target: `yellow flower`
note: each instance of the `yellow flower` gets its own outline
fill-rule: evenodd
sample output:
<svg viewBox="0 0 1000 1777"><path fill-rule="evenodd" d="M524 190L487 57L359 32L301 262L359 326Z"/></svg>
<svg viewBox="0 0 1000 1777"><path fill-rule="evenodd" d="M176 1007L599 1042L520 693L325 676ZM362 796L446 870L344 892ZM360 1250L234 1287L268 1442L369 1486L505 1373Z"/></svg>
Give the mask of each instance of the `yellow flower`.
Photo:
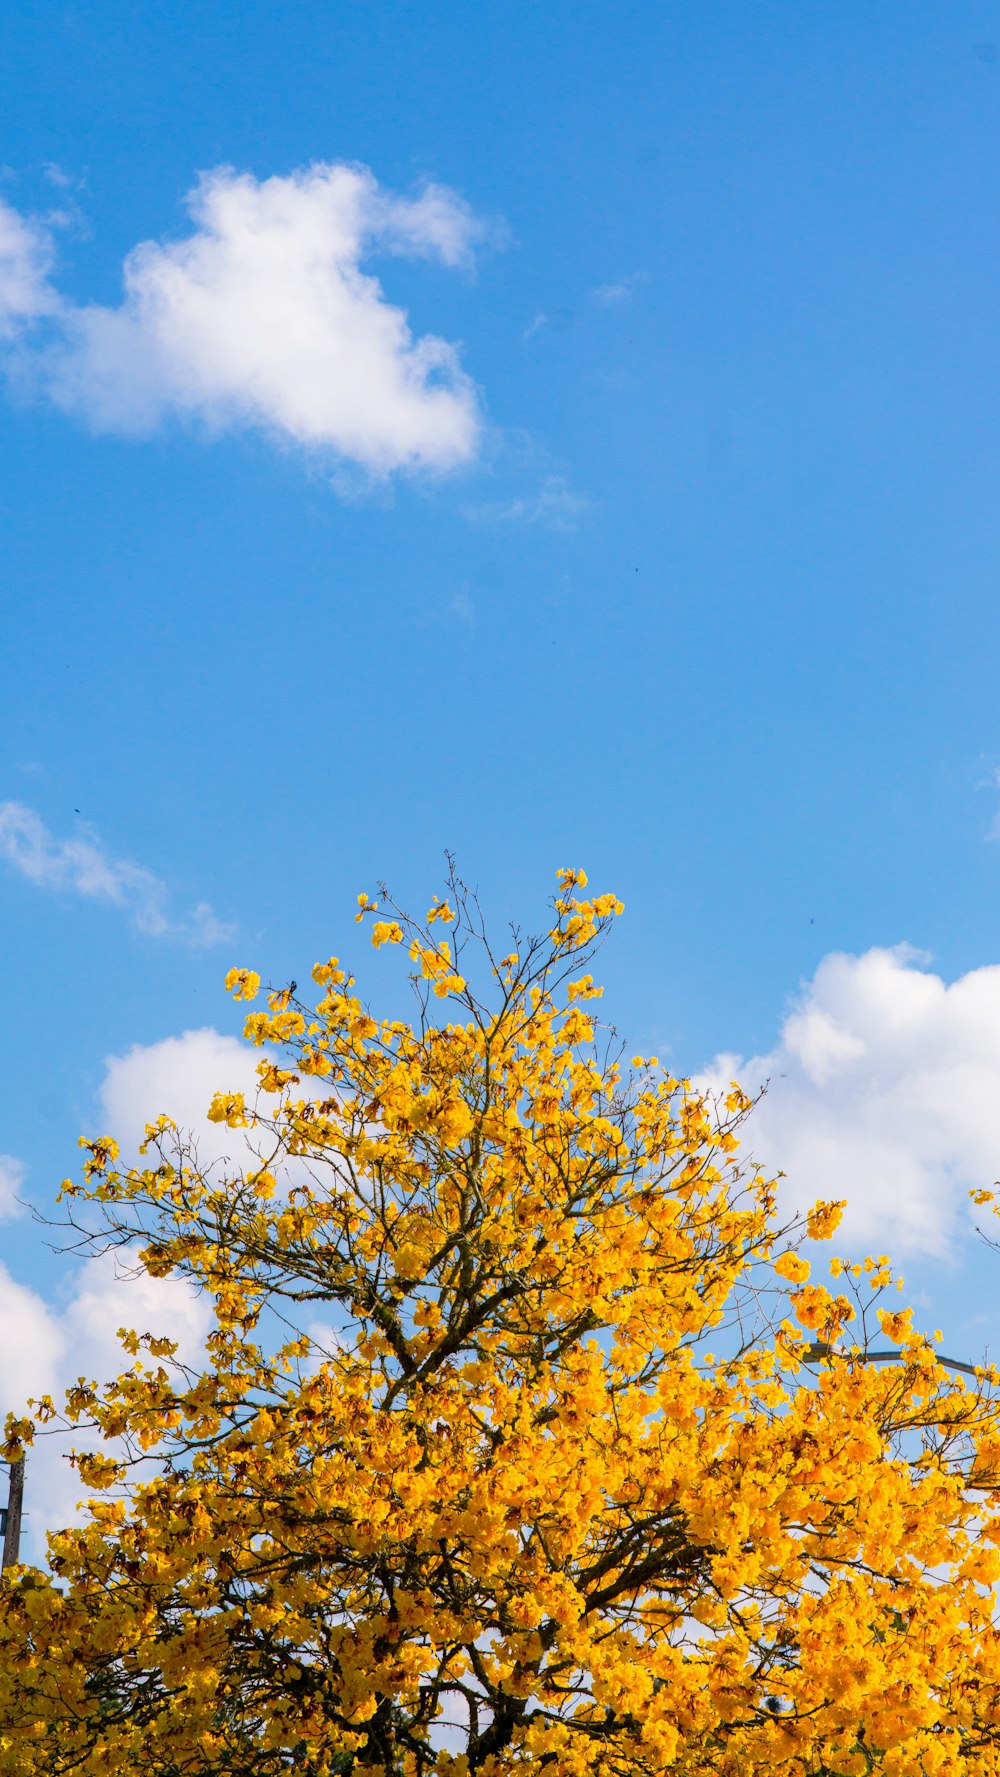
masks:
<svg viewBox="0 0 1000 1777"><path fill-rule="evenodd" d="M912 1337L912 1310L908 1309L901 1311L887 1311L880 1309L877 1312L880 1325L885 1336L894 1343L901 1345Z"/></svg>
<svg viewBox="0 0 1000 1777"><path fill-rule="evenodd" d="M774 1262L774 1269L779 1276L796 1285L803 1283L807 1280L810 1274L810 1262L796 1252L788 1251L778 1257Z"/></svg>
<svg viewBox="0 0 1000 1777"><path fill-rule="evenodd" d="M249 1121L242 1093L219 1093L214 1095L207 1113L208 1119L214 1122L224 1122L230 1127L246 1127Z"/></svg>
<svg viewBox="0 0 1000 1777"><path fill-rule="evenodd" d="M225 977L225 986L228 991L233 992L236 999L252 1000L260 989L260 976L255 971L241 968L231 968Z"/></svg>
<svg viewBox="0 0 1000 1777"><path fill-rule="evenodd" d="M7 1419L5 1458L16 1463L39 1428L70 1433L75 1471L91 1498L49 1545L48 1565L5 1571L0 1588L0 1769L5 1777L164 1777L171 1772L368 1772L370 1777L615 1777L795 1777L818 1772L875 1777L999 1777L1000 1405L991 1373L953 1377L903 1312L879 1307L894 1274L884 1254L847 1269L854 1302L813 1285L798 1243L831 1233L842 1206L824 1203L779 1225L775 1182L738 1161L735 1122L754 1113L735 1082L718 1107L639 1056L631 1070L582 1003L601 994L586 968L620 901L585 894L584 872L561 871L551 936L489 946L475 904L454 880L426 917L451 929L440 945L405 915L373 926L375 945L411 940L418 1010L412 1020L378 1015L335 957L315 965L316 1008L294 1009L285 990L245 1020L261 1088L250 1110L239 1092L216 1092L209 1118L252 1133L214 1170L166 1119L148 1125L150 1152L132 1169L107 1139L84 1142L83 1183L66 1186L110 1245L146 1279L172 1278L210 1317L200 1356L155 1325L161 1291L139 1290L117 1377L79 1380ZM874 1314L905 1362L865 1362ZM457 1697L469 1727L432 1740ZM241 998L260 978L237 969L228 982ZM866 1345L841 1336L857 1310ZM461 996L435 1024L434 997Z"/></svg>
<svg viewBox="0 0 1000 1777"><path fill-rule="evenodd" d="M840 1224L846 1203L842 1201L821 1201L816 1202L807 1214L807 1230L810 1238L818 1240L830 1238Z"/></svg>
<svg viewBox="0 0 1000 1777"><path fill-rule="evenodd" d="M378 948L387 943L397 944L403 941L403 930L397 921L378 921L372 926L371 939L373 947Z"/></svg>

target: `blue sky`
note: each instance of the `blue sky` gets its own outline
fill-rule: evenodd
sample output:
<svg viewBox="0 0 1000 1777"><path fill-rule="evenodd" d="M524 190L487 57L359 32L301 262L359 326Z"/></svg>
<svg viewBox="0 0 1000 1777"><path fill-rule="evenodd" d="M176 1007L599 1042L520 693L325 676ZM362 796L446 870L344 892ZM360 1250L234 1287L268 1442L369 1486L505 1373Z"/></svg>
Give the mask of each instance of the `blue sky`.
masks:
<svg viewBox="0 0 1000 1777"><path fill-rule="evenodd" d="M610 1010L632 1043L697 1072L722 1050L776 1080L760 1139L802 1195L838 1176L859 1204L856 1239L901 1250L927 1314L968 1350L992 1338L998 1265L965 1233L965 1188L1000 1176L1000 845L991 837L1000 807L1000 8L995 4L623 4L167 6L99 3L44 9L9 0L0 19L0 570L4 716L0 784L7 1032L0 1147L21 1190L43 1205L110 1099L108 1060L141 1045L154 1092L165 1045L200 1027L235 1030L220 980L234 960L284 981L354 941L353 896L386 877L405 902L437 889L446 846L497 917L538 921L557 865L580 862L629 909L603 964ZM26 1216L0 1222L9 1317L69 1313L77 1286ZM338 239L335 274L308 260L316 229ZM291 257L262 261L285 228Z"/></svg>

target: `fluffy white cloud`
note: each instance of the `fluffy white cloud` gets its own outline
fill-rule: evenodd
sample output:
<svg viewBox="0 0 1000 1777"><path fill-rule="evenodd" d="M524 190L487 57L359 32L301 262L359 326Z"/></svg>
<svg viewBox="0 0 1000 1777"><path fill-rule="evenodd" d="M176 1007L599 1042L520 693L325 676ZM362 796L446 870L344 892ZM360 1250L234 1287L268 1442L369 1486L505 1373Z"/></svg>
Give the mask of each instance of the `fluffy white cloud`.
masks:
<svg viewBox="0 0 1000 1777"><path fill-rule="evenodd" d="M48 1393L58 1401L64 1390L80 1377L105 1381L127 1365L116 1333L123 1327L168 1337L177 1342L182 1360L196 1363L210 1324L209 1307L188 1285L179 1280L129 1276L110 1254L89 1261L77 1271L68 1302L50 1301L18 1281L0 1263L0 1347L4 1355L2 1411L23 1411L26 1401ZM73 1441L86 1447L85 1435L44 1434L27 1455L22 1558L43 1559L45 1530L70 1522L84 1492L66 1456Z"/></svg>
<svg viewBox="0 0 1000 1777"><path fill-rule="evenodd" d="M444 471L473 457L481 430L476 394L453 345L431 334L414 339L404 311L388 302L376 277L360 268L372 251L437 259L451 268L469 263L484 230L459 195L433 184L414 200L383 191L367 168L319 163L294 174L263 180L224 167L204 174L186 200L194 228L183 239L140 243L124 260L124 299L118 307L73 303L60 297L49 277L54 248L50 229L0 204L0 336L14 343L7 360L22 380L33 379L58 405L102 429L144 433L170 413L197 418L213 429L261 427L280 439L332 454L379 476L410 466Z"/></svg>
<svg viewBox="0 0 1000 1777"><path fill-rule="evenodd" d="M786 1172L785 1203L801 1207L817 1197L847 1199L844 1240L869 1249L942 1254L968 1222L968 1189L991 1186L1000 1172L1000 965L977 968L949 985L926 967L926 960L907 947L826 956L784 1022L779 1043L769 1054L747 1058L719 1055L703 1080L716 1088L735 1076L750 1091L768 1083L767 1093L748 1124L744 1145L763 1165Z"/></svg>
<svg viewBox="0 0 1000 1777"><path fill-rule="evenodd" d="M251 1102L258 1083L256 1069L262 1053L242 1040L222 1034L209 1026L148 1045L137 1045L123 1055L107 1058L105 1077L98 1094L101 1133L114 1136L126 1157L135 1157L147 1123L163 1112L194 1139L202 1165L209 1166L229 1156L242 1161L249 1151L241 1133L207 1120L207 1110L215 1092L243 1092Z"/></svg>
<svg viewBox="0 0 1000 1777"><path fill-rule="evenodd" d="M4 1354L4 1385L2 1406L4 1410L18 1411L27 1397L50 1391L57 1383L60 1359L65 1355L67 1341L60 1327L58 1314L31 1289L13 1279L5 1267L0 1263L0 1340Z"/></svg>
<svg viewBox="0 0 1000 1777"><path fill-rule="evenodd" d="M121 1371L125 1362L117 1336L121 1326L168 1336L177 1342L182 1359L197 1363L210 1323L209 1304L182 1280L135 1275L112 1252L89 1260L69 1275L61 1295L49 1301L17 1279L0 1263L0 1346L5 1362L0 1412L21 1410L27 1398L50 1392L56 1399L79 1375L103 1380ZM163 1109L196 1138L202 1163L247 1156L239 1134L208 1122L205 1113L215 1090L253 1090L258 1052L236 1039L205 1028L109 1058L98 1097L100 1130L117 1138L125 1157L135 1157L147 1121ZM32 1559L44 1555L44 1530L70 1519L82 1489L66 1459L68 1443L63 1435L44 1436L28 1455L24 1552ZM0 1214L6 1207L5 1188L17 1188L23 1168L6 1156L0 1162Z"/></svg>
<svg viewBox="0 0 1000 1777"><path fill-rule="evenodd" d="M223 1178L276 1160L274 1135L265 1128L236 1130L208 1119L207 1110L215 1093L241 1092L252 1107L259 1088L258 1065L273 1053L206 1026L107 1058L105 1076L97 1095L98 1109L95 1120L99 1133L114 1136L126 1161L135 1162L147 1124L162 1112L171 1118L195 1153L199 1167ZM305 1159L283 1156L277 1169L279 1193L316 1174ZM261 1101L264 1114L273 1111L276 1101L265 1094ZM308 1093L309 1081L300 1090Z"/></svg>
<svg viewBox="0 0 1000 1777"><path fill-rule="evenodd" d="M17 801L0 802L0 855L32 883L44 889L69 891L116 906L127 913L136 929L153 937L172 937L199 947L226 941L233 936L233 928L219 921L208 902L197 903L185 920L175 921L168 916L168 891L165 884L151 872L129 861L110 857L98 835L88 826L69 839L55 840L38 813Z"/></svg>

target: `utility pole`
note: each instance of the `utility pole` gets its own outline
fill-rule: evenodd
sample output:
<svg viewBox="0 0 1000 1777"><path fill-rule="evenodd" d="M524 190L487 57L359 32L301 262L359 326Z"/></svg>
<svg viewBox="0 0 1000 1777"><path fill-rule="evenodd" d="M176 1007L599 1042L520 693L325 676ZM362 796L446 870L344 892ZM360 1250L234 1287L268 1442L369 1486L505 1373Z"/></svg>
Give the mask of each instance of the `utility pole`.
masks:
<svg viewBox="0 0 1000 1777"><path fill-rule="evenodd" d="M0 1570L15 1565L19 1559L19 1550L24 1478L24 1456L9 1464L9 1479L8 1502L6 1510L0 1510L0 1528L3 1534L3 1546Z"/></svg>

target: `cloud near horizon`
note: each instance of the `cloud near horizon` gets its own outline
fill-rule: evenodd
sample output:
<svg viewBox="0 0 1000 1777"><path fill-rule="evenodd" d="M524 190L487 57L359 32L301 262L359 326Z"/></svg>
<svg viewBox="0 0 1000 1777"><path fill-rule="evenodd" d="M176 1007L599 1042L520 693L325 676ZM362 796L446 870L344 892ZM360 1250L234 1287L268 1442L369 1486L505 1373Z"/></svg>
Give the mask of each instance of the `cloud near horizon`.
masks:
<svg viewBox="0 0 1000 1777"><path fill-rule="evenodd" d="M172 938L198 948L226 941L234 936L234 927L218 920L209 902L199 902L182 921L169 916L169 890L154 873L130 861L111 857L94 829L83 825L75 836L56 840L36 811L16 801L0 802L0 856L35 886L52 891L67 891L114 906L126 912L134 928L146 936Z"/></svg>
<svg viewBox="0 0 1000 1777"><path fill-rule="evenodd" d="M109 1251L77 1268L69 1297L50 1301L17 1279L0 1261L0 1341L4 1354L4 1410L22 1412L28 1399L50 1394L58 1405L65 1391L81 1376L104 1382L128 1365L117 1336L120 1327L166 1336L177 1342L181 1360L197 1365L210 1324L210 1306L187 1281L174 1277L155 1279L126 1272ZM46 1531L71 1523L85 1489L66 1458L74 1440L67 1433L42 1433L28 1453L25 1480L26 1515L21 1559L44 1560Z"/></svg>
<svg viewBox="0 0 1000 1777"><path fill-rule="evenodd" d="M404 310L388 302L378 279L360 268L372 251L435 260L452 269L468 266L487 231L458 193L430 183L416 199L387 193L364 166L318 163L289 175L260 180L225 166L203 173L185 201L193 226L183 239L140 242L124 259L124 298L118 307L69 301L52 282L56 240L51 222L23 216L0 199L0 344L8 373L16 384L103 431L143 435L172 415L199 421L211 431L259 428L277 440L357 465L376 478L404 469L449 470L474 458L482 429L477 394L454 345L430 333L414 339Z"/></svg>
<svg viewBox="0 0 1000 1777"><path fill-rule="evenodd" d="M766 1169L784 1171L783 1201L800 1209L818 1197L847 1199L842 1244L870 1250L944 1256L970 1227L969 1189L990 1188L1000 1173L1000 965L978 967L950 985L926 967L926 958L905 946L872 949L859 956L836 953L825 956L783 1023L779 1041L768 1054L746 1058L731 1054L718 1055L699 1083L719 1089L736 1077L749 1092L768 1086L744 1131L744 1146Z"/></svg>
<svg viewBox="0 0 1000 1777"><path fill-rule="evenodd" d="M21 1411L28 1397L50 1392L56 1400L81 1374L103 1380L122 1371L125 1362L116 1333L123 1326L166 1335L178 1341L182 1360L197 1366L211 1322L210 1303L185 1280L175 1277L156 1279L133 1271L110 1252L69 1269L63 1285L49 1299L21 1281L0 1261L0 1347L4 1351L5 1410ZM120 1142L124 1161L135 1162L146 1123L163 1110L196 1139L201 1162L207 1166L231 1156L238 1164L251 1156L240 1134L208 1121L206 1112L215 1089L253 1091L260 1051L208 1027L107 1057L103 1081L97 1093L94 1125ZM70 1440L61 1435L41 1437L29 1453L25 1487L31 1513L25 1524L25 1548L29 1558L43 1558L45 1529L71 1521L83 1489L66 1459ZM21 1185L24 1169L14 1157L0 1157L0 1214L18 1212L13 1192ZM10 1204L3 1195L9 1184Z"/></svg>

